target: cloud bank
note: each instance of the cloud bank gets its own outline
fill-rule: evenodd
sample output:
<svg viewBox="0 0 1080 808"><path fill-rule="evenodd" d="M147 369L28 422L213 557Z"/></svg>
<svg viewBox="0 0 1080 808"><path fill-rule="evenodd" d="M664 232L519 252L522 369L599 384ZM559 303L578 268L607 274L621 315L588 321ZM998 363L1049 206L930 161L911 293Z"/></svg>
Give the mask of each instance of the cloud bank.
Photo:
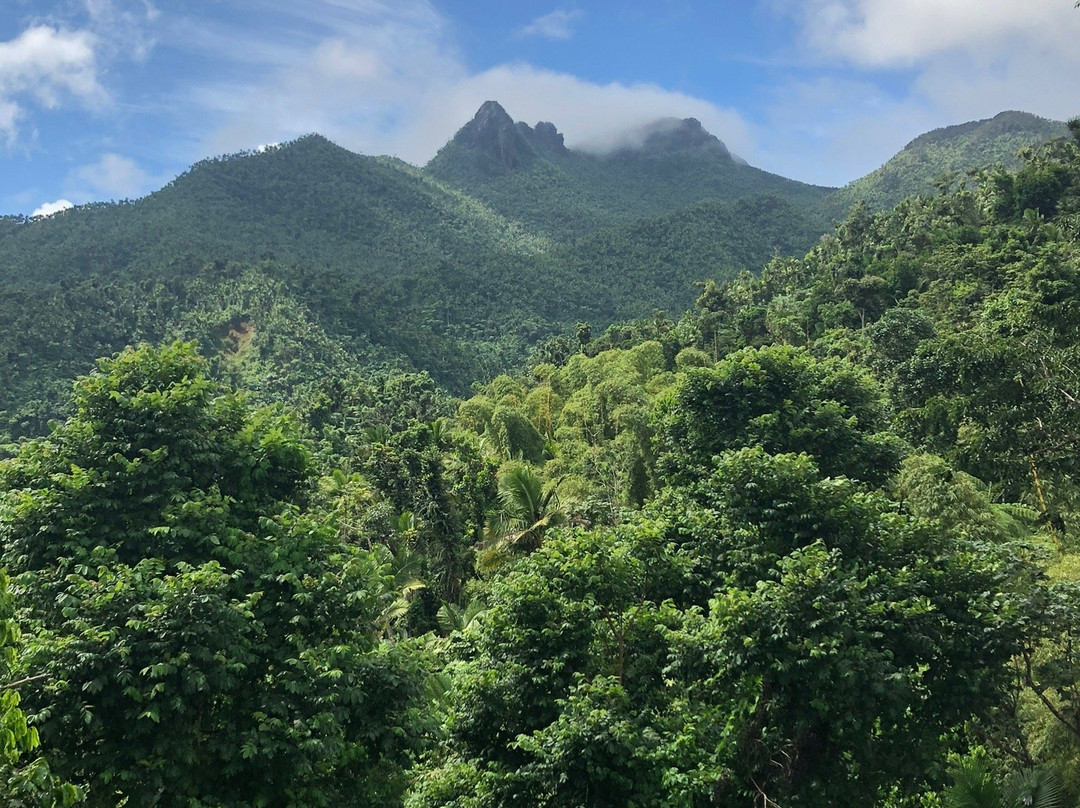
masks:
<svg viewBox="0 0 1080 808"><path fill-rule="evenodd" d="M516 120L550 120L565 134L568 147L602 149L616 142L625 131L661 117L695 117L741 155L755 152L749 126L737 111L652 84L593 83L563 72L540 69L523 62L472 72L454 45L442 16L425 0L410 0L392 5L370 0L352 3L317 0L289 13L289 22L300 35L270 48L262 35L207 22L191 35L195 43L233 42L227 57L246 67L243 78L209 82L194 89L189 99L221 123L202 146L209 153L238 151L266 141L284 141L315 130L353 150L371 154L390 154L415 164L425 164L487 99L498 100ZM576 11L556 11L527 25L530 34L561 37L580 16Z"/></svg>

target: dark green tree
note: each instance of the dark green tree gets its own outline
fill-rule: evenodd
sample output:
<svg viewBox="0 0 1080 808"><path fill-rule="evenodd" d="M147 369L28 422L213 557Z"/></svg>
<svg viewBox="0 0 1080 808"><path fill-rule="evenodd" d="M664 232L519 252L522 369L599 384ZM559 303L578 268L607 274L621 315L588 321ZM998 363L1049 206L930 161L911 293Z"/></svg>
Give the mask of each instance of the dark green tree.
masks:
<svg viewBox="0 0 1080 808"><path fill-rule="evenodd" d="M83 794L79 789L56 778L51 772L46 758L38 754L39 741L36 729L28 724L25 715L19 706L20 700L17 688L31 677L24 677L21 683L12 679L17 666L15 647L19 639L19 630L14 618L14 602L9 590L9 580L6 572L0 569L0 790L5 804L22 808L66 808L82 801Z"/></svg>
<svg viewBox="0 0 1080 808"><path fill-rule="evenodd" d="M945 774L935 766L967 720L982 713L1007 687L1021 632L999 561L897 512L897 506L845 479L823 479L811 458L746 449L720 455L714 475L694 487L664 493L646 516L611 531L551 533L538 550L495 576L489 587L485 620L462 636L446 747L420 775L408 805L416 807L499 808L522 804L565 807L647 805L712 806L748 805L766 799L783 806L873 805L889 794L912 796Z"/></svg>

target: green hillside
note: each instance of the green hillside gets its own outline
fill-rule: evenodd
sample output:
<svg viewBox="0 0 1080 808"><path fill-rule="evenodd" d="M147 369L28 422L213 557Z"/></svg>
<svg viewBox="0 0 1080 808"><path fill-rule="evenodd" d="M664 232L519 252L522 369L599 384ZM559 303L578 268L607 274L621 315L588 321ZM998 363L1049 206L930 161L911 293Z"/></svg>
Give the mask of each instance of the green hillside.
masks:
<svg viewBox="0 0 1080 808"><path fill-rule="evenodd" d="M349 365L376 359L341 352L294 292L266 280L281 267L211 267L173 298L149 284L125 291L151 304L138 321L205 329L227 317L211 362L183 343L125 351L77 382L66 422L0 460L0 558L13 576L26 636L21 696L57 778L86 787L88 808L154 803L166 788L191 805L270 805L287 788L291 806L327 804L494 808L522 805L751 805L761 792L785 806L1075 805L1080 795L1080 619L1080 415L1076 373L1080 352L1080 146L1065 140L1035 154L1016 172L989 170L968 189L908 200L877 214L862 206L807 252L702 288L695 309L674 319L660 313L595 334L583 326L563 354L476 386L454 411L426 377L391 373L378 385ZM765 199L703 203L635 227L582 238L578 251L611 252L616 266L665 255L665 232L699 233L698 251L734 216L779 234L785 205ZM116 289L80 285L66 306L91 336ZM271 391L278 406L257 411L220 381L266 386L272 378L307 380Z"/></svg>
<svg viewBox="0 0 1080 808"><path fill-rule="evenodd" d="M775 255L802 255L825 229L820 205L836 204L825 189L795 183L742 164L695 121L661 121L641 133L635 144L601 158L566 149L553 124L515 124L497 103L489 102L422 171L397 160L356 155L316 135L263 151L203 161L154 194L133 203L87 205L43 219L0 219L0 276L7 293L0 300L0 407L11 434L37 433L62 402L68 378L89 368L94 358L140 340L197 339L213 352L234 332L244 335L245 347L228 366L256 394L298 402L312 391L319 357L385 374L391 368L429 372L438 384L457 393L522 363L536 343L587 322L597 334L616 322L686 309L695 300L695 284L757 270ZM1033 117L1009 113L994 119L927 134L879 171L906 188L960 159L990 158L1007 143L1031 138Z"/></svg>
<svg viewBox="0 0 1080 808"><path fill-rule="evenodd" d="M432 371L444 384L484 376L521 358L525 341L550 324L529 312L543 307L546 242L453 190L441 186L400 161L358 156L314 135L269 152L205 161L148 198L129 204L84 206L50 218L10 222L0 241L0 275L8 291L0 303L4 365L1 410L18 409L22 384L64 379L89 368L94 357L139 340L174 335L216 342L235 319L255 323L256 345L275 336L240 302L228 303L258 289L264 312L299 307L317 330L350 354ZM210 301L220 301L219 313L209 312ZM242 276L244 290L232 288Z"/></svg>
<svg viewBox="0 0 1080 808"><path fill-rule="evenodd" d="M38 808L201 807L576 808L782 806L1063 808L1080 800L1080 119L1064 137L1026 155L1018 169L987 168L962 186L875 211L863 204L803 251L799 203L773 194L707 200L553 241L398 162L360 158L315 137L265 153L205 162L143 203L72 210L53 219L0 221L8 281L0 305L0 667L0 803ZM676 302L699 270L694 306L601 325L650 303ZM418 367L429 367L468 394L455 401ZM513 140L498 135L492 146L511 164L522 157ZM735 271L765 248L781 251L756 272ZM83 373L81 367L129 339L158 343L125 348Z"/></svg>
<svg viewBox="0 0 1080 808"><path fill-rule="evenodd" d="M776 253L800 253L816 240L821 225L785 197L759 197L727 202L710 199L680 209L682 202L707 193L707 176L694 187L689 179L700 161L720 157L740 172L716 140L700 132L707 144L689 156L668 137L635 156L601 161L580 157L592 173L594 225L554 240L534 221L519 221L399 160L359 156L314 135L273 149L203 161L157 192L134 203L86 205L45 219L5 218L0 225L0 276L8 292L0 303L0 406L18 434L39 429L49 408L62 399L65 380L89 368L93 359L139 340L198 339L212 348L241 322L250 324L251 347L270 357L293 338L285 325L303 321L319 339L360 363L429 371L439 383L457 392L521 363L535 342L589 320L597 328L662 309L682 310L692 303L695 282L758 267ZM566 210L583 222L570 190L554 187L546 195L521 192L520 206ZM246 386L280 390L272 363L263 364L265 379L249 372ZM270 312L303 311L293 322ZM26 401L53 403L25 413ZM207 300L232 301L211 312ZM440 159L447 166L452 143Z"/></svg>
<svg viewBox="0 0 1080 808"><path fill-rule="evenodd" d="M1020 166L1019 152L1068 134L1066 124L1022 112L1005 111L992 118L937 129L919 136L878 169L836 191L822 201L821 206L827 217L834 220L842 217L853 204L862 200L874 210L884 210L911 196L937 193L942 178L953 184L963 179L969 172L998 164L1014 169Z"/></svg>

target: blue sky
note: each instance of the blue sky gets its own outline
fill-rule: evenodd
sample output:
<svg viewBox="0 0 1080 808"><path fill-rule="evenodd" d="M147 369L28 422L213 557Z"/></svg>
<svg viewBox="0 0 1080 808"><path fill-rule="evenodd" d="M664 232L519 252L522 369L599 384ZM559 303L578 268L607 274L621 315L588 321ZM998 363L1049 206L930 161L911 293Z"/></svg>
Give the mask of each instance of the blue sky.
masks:
<svg viewBox="0 0 1080 808"><path fill-rule="evenodd" d="M754 165L801 180L838 186L872 170L923 131L1017 108L1060 120L1080 113L1080 15L1070 0L583 0L287 0L0 0L0 214L44 212L62 205L138 197L155 190L202 157L260 147L316 131L353 150L425 163L486 99L498 99L516 120L554 122L571 146L602 151L648 120L663 116L694 117Z"/></svg>

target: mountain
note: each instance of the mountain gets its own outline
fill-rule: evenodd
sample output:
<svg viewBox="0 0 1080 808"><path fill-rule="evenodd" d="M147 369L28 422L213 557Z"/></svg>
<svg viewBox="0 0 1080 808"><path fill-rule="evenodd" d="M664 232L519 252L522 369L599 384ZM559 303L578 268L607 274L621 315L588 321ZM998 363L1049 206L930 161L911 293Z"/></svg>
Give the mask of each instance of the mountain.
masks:
<svg viewBox="0 0 1080 808"><path fill-rule="evenodd" d="M0 227L0 421L8 420L8 436L39 432L65 396L67 380L89 369L94 359L138 340L198 339L240 383L271 400L308 397L318 380L349 367L423 369L454 392L520 364L536 341L587 320L596 328L663 309L681 311L693 303L696 281L760 267L774 252L801 253L816 239L821 227L801 217L804 206L780 197L710 197L704 180L695 193L684 193L698 167L714 163L734 177L751 176L697 122L658 122L635 146L603 160L567 151L555 126L514 124L497 105L488 104L443 152L458 149L475 163L470 170L505 174L545 165L579 190L595 185L593 225L554 237L526 216L516 220L433 175L392 158L359 156L315 134L276 148L202 161L155 193L135 202L86 205L45 218L5 217ZM569 191L546 196L520 189L519 209L545 205L580 215ZM559 161L594 173L566 173L552 162Z"/></svg>
<svg viewBox="0 0 1080 808"><path fill-rule="evenodd" d="M542 239L400 161L355 155L315 135L267 152L203 161L151 196L133 203L82 206L48 218L7 222L0 229L0 278L6 293L0 300L0 410L14 411L24 397L16 392L26 380L85 372L95 358L139 339L197 338L214 349L234 324L253 324L255 354L280 351L289 334L271 332L248 311L302 310L313 325L360 362L388 362L429 370L447 386L464 385L519 360L529 339L553 326L534 310L548 309L544 257L550 246Z"/></svg>
<svg viewBox="0 0 1080 808"><path fill-rule="evenodd" d="M891 208L906 197L938 193L938 180L944 177L956 179L971 171L1000 164L1007 168L1017 168L1020 164L1019 152L1069 134L1066 124L1022 112L1006 111L991 118L932 130L914 139L880 168L840 189L823 200L820 207L831 221L841 218L853 204L861 200L877 211Z"/></svg>
<svg viewBox="0 0 1080 808"><path fill-rule="evenodd" d="M480 200L507 218L521 223L554 240L569 240L605 227L629 224L641 218L660 216L700 202L768 195L805 206L826 196L832 189L796 182L750 166L732 156L724 144L693 118L657 120L629 136L625 144L602 155L568 148L552 123L542 122L533 127L513 120L497 102L487 101L477 113L423 169L425 173ZM816 213L806 213L819 231L825 228Z"/></svg>
<svg viewBox="0 0 1080 808"><path fill-rule="evenodd" d="M536 342L587 321L596 334L612 323L689 308L698 294L695 283L759 269L774 255L802 255L822 234L830 190L795 182L745 165L695 119L656 121L604 156L568 149L555 125L517 123L495 102L488 102L422 170L395 159L354 154L315 134L275 148L202 161L149 197L133 202L81 206L46 218L0 217L0 441L42 431L65 397L68 379L91 368L94 359L134 342L197 338L222 373L263 399L308 408L341 395L325 385L354 372L381 377L396 370L429 372L436 382L455 393L520 365ZM929 134L905 150L928 155L917 167L899 158L889 163L902 184L908 172L936 175L944 157L977 144L1030 136L1013 122L1031 119L1006 115L989 128L980 123Z"/></svg>

